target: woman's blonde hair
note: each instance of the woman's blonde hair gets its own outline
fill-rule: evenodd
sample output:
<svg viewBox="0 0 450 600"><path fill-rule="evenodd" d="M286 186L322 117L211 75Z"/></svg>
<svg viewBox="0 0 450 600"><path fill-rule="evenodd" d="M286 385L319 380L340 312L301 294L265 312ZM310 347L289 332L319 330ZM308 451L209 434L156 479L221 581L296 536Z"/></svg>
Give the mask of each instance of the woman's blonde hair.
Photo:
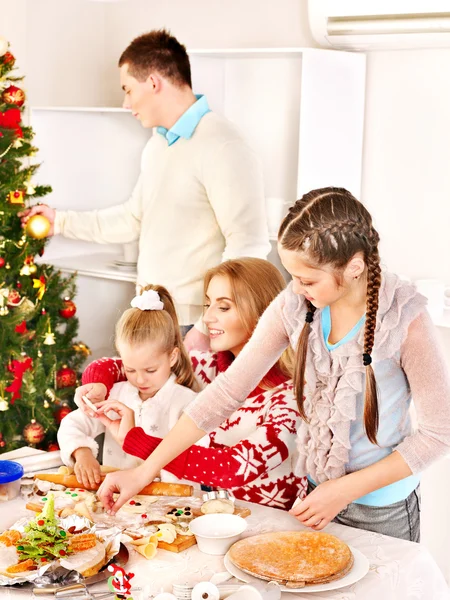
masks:
<svg viewBox="0 0 450 600"><path fill-rule="evenodd" d="M115 333L116 348L122 343L137 346L151 342L160 342L162 352L171 352L177 347L179 351L177 360L172 370L176 376L176 383L197 391L199 387L195 377L190 359L185 349L181 335L175 307L171 296L165 287L158 285L149 285L142 289L141 293L148 290L153 290L157 292L164 306L164 310L142 310L138 308L129 308L123 313L116 326Z"/></svg>
<svg viewBox="0 0 450 600"><path fill-rule="evenodd" d="M286 287L286 283L280 271L271 263L263 259L246 257L244 258L228 260L207 271L204 280L204 293L207 297L207 289L213 277L220 276L226 277L230 284L232 297L248 337L250 338L260 317L272 301ZM277 365L282 372L290 378L292 378L294 368L293 353L290 347L280 358ZM261 385L267 389L274 386L264 378Z"/></svg>
<svg viewBox="0 0 450 600"><path fill-rule="evenodd" d="M366 266L367 289L366 296L366 312L362 363L366 368L366 380L364 410L364 425L367 437L373 444L377 444L377 437L379 418L377 391L371 356L373 349L381 281L381 271L378 247L380 237L373 226L371 216L367 209L345 189L330 187L310 191L294 204L280 226L278 240L282 247L288 250L297 251L306 256L308 263L315 268L325 265L330 265L334 268L336 280L340 285L343 270L356 253L361 252ZM310 325L314 317L315 308L308 300L305 323L298 341L294 384L299 412L303 419L307 419L304 407L304 378Z"/></svg>

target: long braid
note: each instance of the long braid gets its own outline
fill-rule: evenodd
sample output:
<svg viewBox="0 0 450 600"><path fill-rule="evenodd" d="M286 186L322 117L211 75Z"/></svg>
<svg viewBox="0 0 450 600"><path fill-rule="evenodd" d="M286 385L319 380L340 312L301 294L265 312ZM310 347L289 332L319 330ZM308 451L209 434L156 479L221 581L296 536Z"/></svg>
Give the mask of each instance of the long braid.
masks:
<svg viewBox="0 0 450 600"><path fill-rule="evenodd" d="M366 368L366 382L364 412L364 427L369 440L376 445L379 420L379 415L375 375L371 365L381 280L381 271L378 250L379 237L372 225L372 219L366 208L345 189L332 187L310 191L290 209L280 227L278 237L279 243L287 250L298 252L313 266L331 265L336 268L336 278L339 284L340 273L357 252L363 253L367 271L366 315L364 340L363 363ZM303 420L307 420L304 405L305 368L310 327L315 309L308 301L308 308L306 322L301 332L297 346L297 358L294 376L294 384L299 412Z"/></svg>
<svg viewBox="0 0 450 600"><path fill-rule="evenodd" d="M365 322L363 363L366 367L366 380L364 410L364 425L367 437L373 444L377 444L377 435L379 424L379 415L376 383L371 354L373 349L377 314L379 302L379 290L381 282L381 275L380 260L376 244L372 252L366 258L367 272L366 318Z"/></svg>
<svg viewBox="0 0 450 600"><path fill-rule="evenodd" d="M308 344L309 334L314 315L316 308L308 301L306 301L307 307L307 311L303 328L299 338L296 351L297 359L293 381L299 414L303 420L307 421L307 418L304 407L304 393L305 373L306 359Z"/></svg>

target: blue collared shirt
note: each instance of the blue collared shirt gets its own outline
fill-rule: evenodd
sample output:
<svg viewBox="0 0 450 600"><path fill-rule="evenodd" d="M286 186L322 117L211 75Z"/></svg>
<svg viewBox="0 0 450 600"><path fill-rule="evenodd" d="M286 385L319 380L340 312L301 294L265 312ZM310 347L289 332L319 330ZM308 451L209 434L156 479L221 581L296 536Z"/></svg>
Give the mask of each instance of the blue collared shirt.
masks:
<svg viewBox="0 0 450 600"><path fill-rule="evenodd" d="M190 139L203 116L209 112L210 110L206 97L203 95L196 95L197 101L191 106L184 113L169 130L161 126L157 127L157 132L166 138L169 146L173 144L181 137L186 139Z"/></svg>

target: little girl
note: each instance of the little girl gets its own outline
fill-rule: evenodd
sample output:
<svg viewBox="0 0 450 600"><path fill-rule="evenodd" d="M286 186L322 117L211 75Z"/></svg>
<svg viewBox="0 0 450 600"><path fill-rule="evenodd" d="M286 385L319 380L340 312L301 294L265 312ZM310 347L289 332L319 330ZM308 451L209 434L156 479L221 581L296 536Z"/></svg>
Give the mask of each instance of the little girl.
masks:
<svg viewBox="0 0 450 600"><path fill-rule="evenodd" d="M299 411L303 419L298 431L298 473L309 473L309 495L290 510L302 523L316 530L322 529L333 519L341 523L413 541L420 541L419 473L448 452L450 444L450 381L443 354L437 341L434 326L426 310L426 300L412 285L381 269L378 250L379 238L367 209L343 188L324 188L308 193L290 209L280 228L278 240L279 255L293 281L265 311L252 337L230 368L200 393L170 433L144 463L134 470L107 476L99 491L101 501L113 514L137 489L136 479L142 484L151 481L159 469L230 415L290 343L297 350L294 380ZM419 427L413 432L408 411L413 397ZM121 491L121 501L114 503L112 493Z"/></svg>
<svg viewBox="0 0 450 600"><path fill-rule="evenodd" d="M121 408L119 402L134 410L135 423L149 433L164 437L177 421L183 410L195 397L198 387L189 358L183 346L175 308L171 297L165 287L153 285L147 288L132 300L130 309L125 311L116 326L116 347L122 359L127 381L112 386L111 398L117 401L115 408ZM70 413L61 423L58 433L58 439L63 463L73 467L78 479L89 488L100 482L100 466L97 460L98 445L94 438L105 431L103 453L103 465L125 468L133 467L142 462L124 452L101 421L118 418L118 414L111 412L106 416L97 418L93 411L84 407Z"/></svg>

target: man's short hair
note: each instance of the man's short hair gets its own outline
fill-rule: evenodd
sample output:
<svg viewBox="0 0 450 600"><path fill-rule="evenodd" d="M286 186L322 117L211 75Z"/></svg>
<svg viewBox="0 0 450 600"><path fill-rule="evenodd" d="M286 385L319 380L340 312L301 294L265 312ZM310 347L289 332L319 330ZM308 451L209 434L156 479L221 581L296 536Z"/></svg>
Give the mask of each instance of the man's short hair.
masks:
<svg viewBox="0 0 450 600"><path fill-rule="evenodd" d="M124 51L119 60L119 67L125 64L129 64L128 73L140 81L145 81L152 71L156 71L161 75L180 87L186 85L192 88L190 63L186 48L166 29L151 31L134 39Z"/></svg>

